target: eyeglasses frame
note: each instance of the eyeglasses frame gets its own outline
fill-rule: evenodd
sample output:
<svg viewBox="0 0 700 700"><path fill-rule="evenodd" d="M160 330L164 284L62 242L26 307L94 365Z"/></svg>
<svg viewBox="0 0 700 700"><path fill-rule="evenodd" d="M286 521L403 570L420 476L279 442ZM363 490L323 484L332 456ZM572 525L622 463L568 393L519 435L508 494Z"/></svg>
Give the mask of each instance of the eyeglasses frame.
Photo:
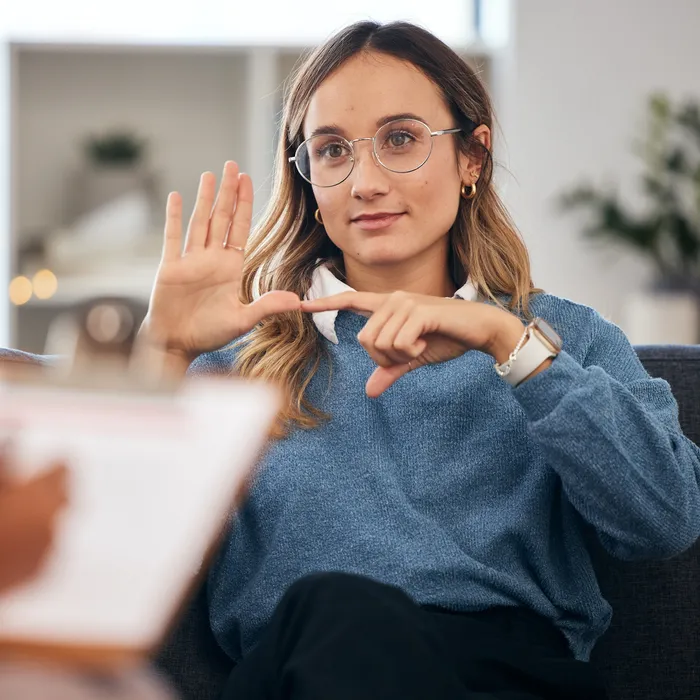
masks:
<svg viewBox="0 0 700 700"><path fill-rule="evenodd" d="M332 185L316 185L306 178L299 168L298 159L299 150L309 141L317 136L313 136L303 141L297 148L294 156L288 157L288 162L295 164L297 171L305 181L315 187L327 188L337 186L341 184L351 176L355 166L356 160L354 144L361 141L372 141L372 154L377 163L390 172L398 174L406 174L414 172L424 166L429 159L433 149L433 137L437 136L453 134L463 132L463 128L459 127L448 129L432 131L426 123L416 119L397 119L386 123L379 128L373 137L363 137L349 140L339 135L337 136L350 146L352 166L347 175L340 181ZM410 121L420 124L426 128L431 138L431 142L430 149L424 161L416 167L406 171L399 171L393 170L385 165L379 157L376 151L376 139L378 132L395 122L405 122Z"/></svg>

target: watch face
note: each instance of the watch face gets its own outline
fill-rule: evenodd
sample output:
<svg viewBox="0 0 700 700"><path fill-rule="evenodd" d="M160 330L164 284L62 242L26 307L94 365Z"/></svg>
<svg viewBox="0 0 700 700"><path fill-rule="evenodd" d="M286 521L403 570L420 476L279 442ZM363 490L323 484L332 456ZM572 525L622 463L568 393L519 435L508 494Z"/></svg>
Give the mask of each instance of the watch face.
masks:
<svg viewBox="0 0 700 700"><path fill-rule="evenodd" d="M561 351L562 345L562 339L544 319L538 317L534 321L534 328L538 331L540 335L548 344L552 346L552 349L558 352Z"/></svg>

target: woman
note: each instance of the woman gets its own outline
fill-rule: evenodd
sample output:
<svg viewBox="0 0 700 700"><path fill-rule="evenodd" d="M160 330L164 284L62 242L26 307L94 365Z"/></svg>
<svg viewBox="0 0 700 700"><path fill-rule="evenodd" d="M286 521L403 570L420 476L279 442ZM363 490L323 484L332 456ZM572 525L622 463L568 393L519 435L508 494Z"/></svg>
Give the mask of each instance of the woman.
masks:
<svg viewBox="0 0 700 700"><path fill-rule="evenodd" d="M587 662L590 651L609 623L611 610L598 589L588 550L594 539L622 558L667 557L689 548L700 532L700 452L681 432L669 386L648 376L622 333L591 309L534 290L526 251L491 184L491 106L481 83L460 58L434 36L412 25L363 22L346 29L317 50L298 71L286 100L273 196L259 227L249 239L253 185L228 162L216 202L214 175L203 175L184 250L180 251L181 202L176 193L168 199L165 249L143 335L163 344L172 371L235 373L278 383L289 396L273 443L210 578L211 621L219 642L237 664L226 692L230 698L451 698L601 698L605 693Z"/></svg>

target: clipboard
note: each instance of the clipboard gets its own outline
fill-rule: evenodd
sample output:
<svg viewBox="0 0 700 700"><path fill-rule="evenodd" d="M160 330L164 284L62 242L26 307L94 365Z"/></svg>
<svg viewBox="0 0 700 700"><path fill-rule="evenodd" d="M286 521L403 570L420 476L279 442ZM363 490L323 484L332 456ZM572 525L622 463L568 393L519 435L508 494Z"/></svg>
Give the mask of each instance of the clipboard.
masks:
<svg viewBox="0 0 700 700"><path fill-rule="evenodd" d="M244 491L280 407L280 394L268 385L236 379L192 378L175 388L145 389L124 374L120 383L113 372L92 372L96 384L88 385L85 371L75 383L35 372L20 379L0 379L0 434L11 437L15 465L21 476L30 476L33 470L58 458L66 459L69 471L69 504L59 520L54 546L37 578L0 596L0 658L44 659L101 671L120 669L155 653L199 582L224 531L238 496Z"/></svg>

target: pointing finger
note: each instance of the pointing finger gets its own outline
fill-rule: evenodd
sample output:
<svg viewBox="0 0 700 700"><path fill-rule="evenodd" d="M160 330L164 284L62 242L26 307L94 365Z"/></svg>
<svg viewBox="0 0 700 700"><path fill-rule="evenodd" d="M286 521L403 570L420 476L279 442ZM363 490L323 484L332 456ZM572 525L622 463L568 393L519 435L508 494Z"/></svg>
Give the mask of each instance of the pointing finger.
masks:
<svg viewBox="0 0 700 700"><path fill-rule="evenodd" d="M311 312L313 313L331 310L352 310L370 312L375 313L385 301L388 295L366 292L343 292L343 293L310 301L302 301L302 311Z"/></svg>

